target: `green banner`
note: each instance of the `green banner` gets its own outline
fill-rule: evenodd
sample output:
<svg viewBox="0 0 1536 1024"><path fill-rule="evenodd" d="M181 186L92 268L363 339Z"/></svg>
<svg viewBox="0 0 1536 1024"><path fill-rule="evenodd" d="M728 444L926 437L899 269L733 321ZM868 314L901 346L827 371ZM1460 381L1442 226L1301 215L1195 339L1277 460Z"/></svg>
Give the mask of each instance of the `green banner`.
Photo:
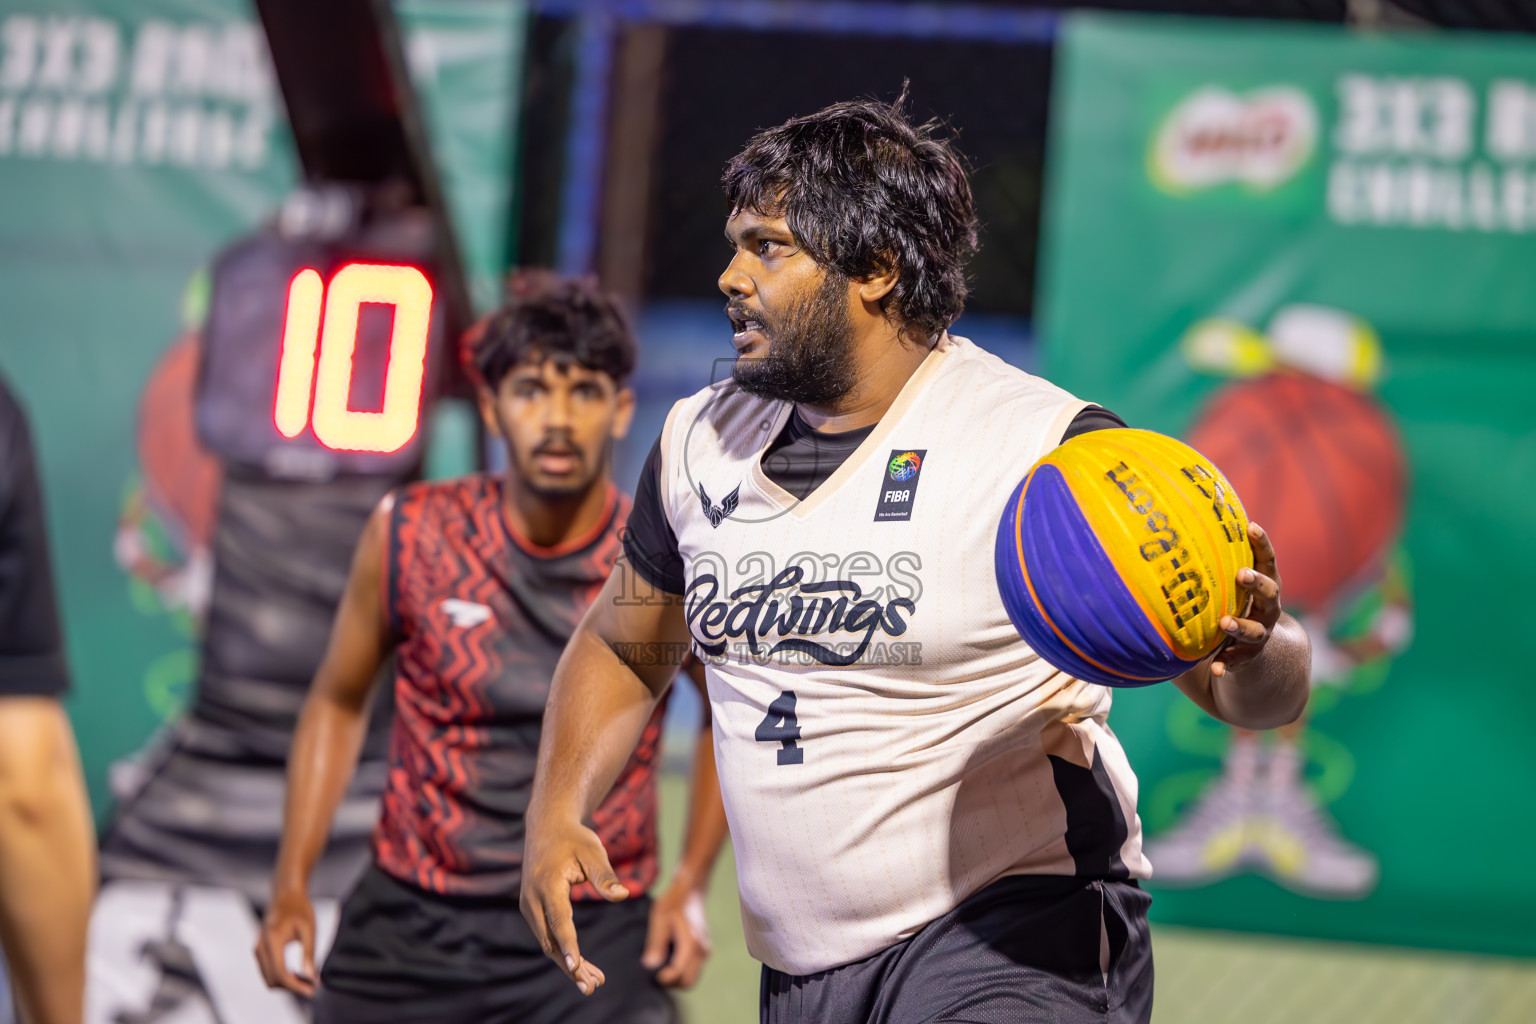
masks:
<svg viewBox="0 0 1536 1024"><path fill-rule="evenodd" d="M1523 859L1536 840L1529 804L1536 697L1519 619L1536 550L1522 542L1536 498L1536 430L1528 399L1536 376L1536 44L1526 39L1435 35L1366 35L1328 28L1091 15L1070 18L1057 59L1042 287L1043 370L1051 379L1139 425L1188 438L1228 472L1254 518L1275 536L1287 607L1305 622L1314 645L1312 702L1302 725L1258 738L1223 728L1166 685L1118 695L1111 721L1139 772L1157 921L1529 955L1536 954L1536 888Z"/></svg>
<svg viewBox="0 0 1536 1024"><path fill-rule="evenodd" d="M509 246L511 189L510 178L517 118L526 10L522 2L501 3L484 0L395 0L394 7L401 23L411 75L423 105L430 143L439 167L476 307L483 312L498 302Z"/></svg>
<svg viewBox="0 0 1536 1024"><path fill-rule="evenodd" d="M295 159L261 30L245 0L20 0L0 15L0 196L0 365L30 415L39 453L74 684L70 703L96 808L105 800L108 765L139 747L152 730L179 709L194 674L196 617L208 594L208 553L219 471L192 439L189 404L203 300L199 271L221 246L270 215L297 179ZM511 139L524 18L522 6L450 0L405 0L399 6L408 55L478 301L490 301L505 258Z"/></svg>

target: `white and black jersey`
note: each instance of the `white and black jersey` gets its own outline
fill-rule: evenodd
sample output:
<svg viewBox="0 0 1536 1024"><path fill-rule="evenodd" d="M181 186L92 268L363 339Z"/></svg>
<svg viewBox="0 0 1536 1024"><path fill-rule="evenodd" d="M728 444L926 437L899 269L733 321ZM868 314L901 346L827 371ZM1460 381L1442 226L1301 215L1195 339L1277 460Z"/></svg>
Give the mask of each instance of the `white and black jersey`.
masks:
<svg viewBox="0 0 1536 1024"><path fill-rule="evenodd" d="M790 489L778 456L801 441L791 404L751 396L729 381L677 403L662 433L653 469L639 489L625 549L636 570L661 589L680 594L695 648L706 658L720 778L737 858L745 928L751 953L774 969L802 976L859 960L903 940L999 877L1026 874L1108 879L1149 877L1135 807L1137 783L1109 727L1110 690L1066 676L1039 658L1020 638L1001 603L994 572L994 533L1009 494L1035 461L1058 443L1089 405L960 338L946 337L935 347L879 423L856 439L831 437L827 473L812 472L810 488ZM657 506L668 530L647 529L643 520Z"/></svg>

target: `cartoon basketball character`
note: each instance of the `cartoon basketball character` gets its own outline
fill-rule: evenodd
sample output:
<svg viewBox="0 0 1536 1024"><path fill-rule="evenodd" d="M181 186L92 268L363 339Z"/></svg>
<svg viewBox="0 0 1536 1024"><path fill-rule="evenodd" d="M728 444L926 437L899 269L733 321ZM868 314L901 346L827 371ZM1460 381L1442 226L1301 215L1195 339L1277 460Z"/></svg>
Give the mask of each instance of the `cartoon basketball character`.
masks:
<svg viewBox="0 0 1536 1024"><path fill-rule="evenodd" d="M200 624L209 599L212 579L211 543L222 476L221 467L196 438L193 415L193 399L199 367L201 342L195 329L189 329L163 353L147 380L140 400L136 444L141 475L126 496L114 540L114 560L133 577L151 585L168 610L188 612Z"/></svg>
<svg viewBox="0 0 1536 1024"><path fill-rule="evenodd" d="M1380 341L1368 325L1347 313L1326 307L1294 305L1277 311L1265 336L1232 320L1205 320L1192 327L1180 345L1192 368L1237 378L1214 393L1188 432L1187 441L1225 470L1254 520L1263 524L1286 557L1282 570L1287 608L1306 624L1313 644L1313 713L1320 705L1318 687L1347 687L1406 649L1412 630L1411 602L1404 563L1397 549L1408 485L1406 459L1389 413L1368 393L1381 371ZM1175 825L1153 838L1147 849L1159 883L1204 884L1244 870L1260 870L1291 889L1315 896L1359 899L1373 890L1379 873L1374 855L1347 841L1305 780L1305 719L1265 739L1258 734L1234 730L1220 773Z"/></svg>
<svg viewBox="0 0 1536 1024"><path fill-rule="evenodd" d="M203 266L191 276L181 296L181 335L167 346L151 371L138 401L138 423L134 438L140 472L127 490L111 549L116 561L133 578L152 587L166 612L187 616L183 631L200 629L214 579L212 548L223 469L198 439L192 411L204 351L199 328L207 314L210 275Z"/></svg>

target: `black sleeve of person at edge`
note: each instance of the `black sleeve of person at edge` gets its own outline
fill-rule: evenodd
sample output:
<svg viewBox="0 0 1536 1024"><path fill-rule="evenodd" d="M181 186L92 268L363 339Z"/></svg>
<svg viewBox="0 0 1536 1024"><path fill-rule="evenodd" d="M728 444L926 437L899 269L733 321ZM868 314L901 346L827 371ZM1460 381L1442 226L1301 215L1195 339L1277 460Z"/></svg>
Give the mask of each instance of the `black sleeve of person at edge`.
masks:
<svg viewBox="0 0 1536 1024"><path fill-rule="evenodd" d="M682 594L686 587L683 563L675 533L667 517L660 498L660 437L649 453L641 473L623 537L625 555L640 576L657 589L671 594ZM817 449L813 437L805 455L811 467L796 465L797 442L780 447L780 441L794 430L793 415L783 434L769 447L776 450L773 461L765 465L765 473L776 482L794 492L809 482L807 493L830 476L842 464L842 457L828 457L836 454L836 449L824 445ZM1063 434L1062 442L1095 430L1127 427L1126 423L1114 413L1097 406L1088 406L1076 415ZM781 474L795 479L795 487L779 478ZM856 445L846 447L849 453Z"/></svg>
<svg viewBox="0 0 1536 1024"><path fill-rule="evenodd" d="M68 677L56 607L43 508L29 428L22 411L4 381L0 379L0 696L56 696L68 689Z"/></svg>

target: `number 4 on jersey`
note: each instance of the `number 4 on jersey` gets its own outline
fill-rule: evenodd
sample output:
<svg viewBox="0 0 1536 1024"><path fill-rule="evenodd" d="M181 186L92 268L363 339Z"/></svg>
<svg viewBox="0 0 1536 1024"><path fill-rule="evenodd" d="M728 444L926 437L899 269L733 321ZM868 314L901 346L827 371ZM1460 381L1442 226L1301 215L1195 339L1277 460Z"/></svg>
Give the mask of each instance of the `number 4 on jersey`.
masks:
<svg viewBox="0 0 1536 1024"><path fill-rule="evenodd" d="M765 742L780 742L782 747L777 753L777 764L782 765L803 763L805 751L797 746L801 733L795 713L796 695L793 691L785 691L769 705L766 716L756 729L755 740Z"/></svg>

